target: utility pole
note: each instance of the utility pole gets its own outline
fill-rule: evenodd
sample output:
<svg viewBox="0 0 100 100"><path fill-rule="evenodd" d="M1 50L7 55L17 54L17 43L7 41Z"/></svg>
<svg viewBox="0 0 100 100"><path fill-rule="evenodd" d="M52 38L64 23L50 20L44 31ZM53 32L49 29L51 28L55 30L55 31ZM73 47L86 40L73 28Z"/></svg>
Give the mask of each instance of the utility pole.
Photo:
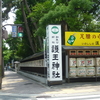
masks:
<svg viewBox="0 0 100 100"><path fill-rule="evenodd" d="M2 0L0 0L0 90L2 87Z"/></svg>

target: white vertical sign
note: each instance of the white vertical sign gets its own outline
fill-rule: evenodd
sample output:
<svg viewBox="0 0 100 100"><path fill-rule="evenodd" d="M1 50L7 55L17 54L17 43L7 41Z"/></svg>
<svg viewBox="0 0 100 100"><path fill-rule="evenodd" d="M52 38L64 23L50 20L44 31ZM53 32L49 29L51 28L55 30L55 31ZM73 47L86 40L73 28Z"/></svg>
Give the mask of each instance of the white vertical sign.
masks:
<svg viewBox="0 0 100 100"><path fill-rule="evenodd" d="M44 67L46 67L46 39L43 39L43 43L44 49Z"/></svg>
<svg viewBox="0 0 100 100"><path fill-rule="evenodd" d="M62 81L62 56L61 41L61 25L48 25L46 28L47 43L47 80L50 81Z"/></svg>

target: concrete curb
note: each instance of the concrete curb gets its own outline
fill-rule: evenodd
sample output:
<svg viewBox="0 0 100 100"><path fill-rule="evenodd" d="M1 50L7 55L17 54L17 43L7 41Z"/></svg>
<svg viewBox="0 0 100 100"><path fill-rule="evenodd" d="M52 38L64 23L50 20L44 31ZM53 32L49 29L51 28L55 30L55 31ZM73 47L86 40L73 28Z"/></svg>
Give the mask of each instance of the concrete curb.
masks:
<svg viewBox="0 0 100 100"><path fill-rule="evenodd" d="M20 71L16 72L20 74L21 74L29 78L42 83L45 84L47 84L47 82L46 78L45 78L38 76L30 74Z"/></svg>

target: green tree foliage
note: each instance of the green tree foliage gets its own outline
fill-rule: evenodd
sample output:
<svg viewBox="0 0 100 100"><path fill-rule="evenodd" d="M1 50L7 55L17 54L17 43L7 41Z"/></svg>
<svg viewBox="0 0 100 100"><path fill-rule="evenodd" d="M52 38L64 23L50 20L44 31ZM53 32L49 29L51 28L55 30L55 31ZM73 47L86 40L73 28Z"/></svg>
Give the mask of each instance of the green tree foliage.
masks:
<svg viewBox="0 0 100 100"><path fill-rule="evenodd" d="M5 41L6 43L7 45L8 43L9 48L5 50L6 49L3 49L4 53L3 51L4 55L5 58L5 54L8 53L10 54L6 55L7 59L10 60L14 59L17 60L22 58L20 57L19 57L16 55L18 50L19 44L23 41L19 38L13 38L12 39L11 34L9 34L9 38Z"/></svg>
<svg viewBox="0 0 100 100"><path fill-rule="evenodd" d="M75 31L100 32L100 21L99 16L100 12L99 7L100 9L99 3L100 5L100 0L56 0L56 3L51 2L54 0L22 0L24 5L21 6L22 3L21 0L17 0L17 2L13 0L5 0L4 3L7 3L9 4L13 2L13 4L18 4L16 5L18 9L16 13L16 19L15 23L18 24L22 24L24 28L24 36L20 42L20 39L14 41L9 39L8 41L11 48L9 48L16 51L16 54L14 55L20 56L18 57L23 58L33 54L34 53L42 51L43 48L41 48L42 44L41 40L45 37L46 33L45 30L47 25L50 24L61 24L62 26L62 38L63 42L61 43L64 43L64 37L65 27L67 24L67 31ZM12 44L15 45L17 42L18 46L13 48L12 49L11 43L11 41L13 41ZM21 7L23 6L25 16L24 17L22 11ZM13 7L16 7L12 5L8 10ZM5 4L4 8L5 7L9 7ZM28 36L28 35L30 35L30 40ZM16 49L16 47L17 48L17 52ZM33 45L33 50L32 48ZM31 44L30 42L31 40ZM14 43L15 41L15 44Z"/></svg>
<svg viewBox="0 0 100 100"><path fill-rule="evenodd" d="M34 18L34 21L37 23L37 26L39 28L39 21L44 15L45 14L48 13L52 9L54 8L53 3L51 0L50 1L47 1L42 3L37 3L36 5L32 7L32 13L29 14L28 18L29 18L31 17ZM45 34L45 31L44 30L42 30L42 28L40 27L40 32L41 32L41 34L39 34L40 36L45 36L43 34ZM37 36L38 34L37 34L38 32L36 34L34 33L34 36ZM45 20L45 23L47 23L47 20ZM37 29L34 29L36 33ZM42 24L42 27L44 24ZM42 33L44 33L42 34ZM51 15L52 16L52 15Z"/></svg>
<svg viewBox="0 0 100 100"><path fill-rule="evenodd" d="M54 9L50 9L48 13L46 15L46 12L42 18L41 16L41 19L39 21L39 27L36 31L36 35L37 34L41 35L39 34L45 35L44 32L45 34L45 29L46 25L51 24L61 24L62 21L65 21L68 27L68 30L71 31L95 31L95 29L90 28L92 24L93 27L93 23L92 22L95 18L93 13L95 10L95 12L99 9L96 9L96 11L93 7L94 4L95 6L97 2L91 2L91 0L69 0L68 5L67 7L64 3L64 0L62 4L62 2L60 2L61 1L63 0L59 0L59 3L59 5L57 1L57 5L58 4L57 6L55 3L55 7ZM93 12L90 11L94 10L93 11Z"/></svg>
<svg viewBox="0 0 100 100"><path fill-rule="evenodd" d="M93 3L88 0L81 0L83 1L79 0L73 0L69 2L68 6L67 6L64 4L60 4L55 7L56 8L50 11L42 17L39 21L40 27L38 28L42 29L40 28L44 26L44 27L49 24L60 24L60 22L64 20L68 25L68 30L73 31L80 31L83 26L83 23L87 22L92 20L92 18L91 14L88 13L91 8L92 10L92 5ZM38 29L37 32L38 33L42 34L40 33L41 29L40 32Z"/></svg>
<svg viewBox="0 0 100 100"><path fill-rule="evenodd" d="M6 45L7 45L6 41L3 40L3 44L2 42L3 46L2 45L3 49L1 50L3 50L3 54L4 64L7 64L9 60L12 53L12 51L10 51Z"/></svg>
<svg viewBox="0 0 100 100"><path fill-rule="evenodd" d="M44 0L41 0L35 3L38 3L35 5L38 5L38 7L35 6L39 13L38 14L36 10L36 14L34 10L35 15L37 15L37 18L32 16L31 18L30 15L31 17L30 13L34 6L33 6L31 9L29 5L27 5L28 4L30 4L30 1L27 2L27 4L26 3L25 0L22 1L24 1L22 4L23 6L23 3L26 4L22 7L24 7L24 11L26 12L20 13L21 9L17 10L16 15L16 19L15 23L18 24L18 23L22 23L24 27L24 32L25 36L23 38L24 41L26 39L27 40L26 38L28 38L28 42L30 44L30 48L31 48L33 52L32 53L40 52L41 51L43 46L42 41L43 43L43 38L39 36L41 35L36 35L35 32L37 30L38 26L38 19L41 18L43 12L44 11L45 11L46 14L47 10L48 8L49 10L50 5L51 7L50 3L51 3L53 2L45 3L47 2L44 3ZM48 4L46 7L46 9L44 9L43 11L42 10L40 14L39 10L40 10L44 7L42 6L41 6L39 2L43 2L46 6L46 4ZM23 18L21 18L22 15ZM21 13L21 17L20 15ZM28 16L29 14L29 18Z"/></svg>

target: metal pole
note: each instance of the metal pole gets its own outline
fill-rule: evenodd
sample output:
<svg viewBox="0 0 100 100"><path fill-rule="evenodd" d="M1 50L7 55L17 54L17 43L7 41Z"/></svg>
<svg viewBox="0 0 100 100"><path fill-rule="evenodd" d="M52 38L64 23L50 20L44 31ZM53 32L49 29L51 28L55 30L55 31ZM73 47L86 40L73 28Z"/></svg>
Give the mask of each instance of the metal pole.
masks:
<svg viewBox="0 0 100 100"><path fill-rule="evenodd" d="M6 24L1 27L9 26L7 25L12 26L22 26L22 24Z"/></svg>
<svg viewBox="0 0 100 100"><path fill-rule="evenodd" d="M2 87L2 0L0 0L0 90Z"/></svg>

